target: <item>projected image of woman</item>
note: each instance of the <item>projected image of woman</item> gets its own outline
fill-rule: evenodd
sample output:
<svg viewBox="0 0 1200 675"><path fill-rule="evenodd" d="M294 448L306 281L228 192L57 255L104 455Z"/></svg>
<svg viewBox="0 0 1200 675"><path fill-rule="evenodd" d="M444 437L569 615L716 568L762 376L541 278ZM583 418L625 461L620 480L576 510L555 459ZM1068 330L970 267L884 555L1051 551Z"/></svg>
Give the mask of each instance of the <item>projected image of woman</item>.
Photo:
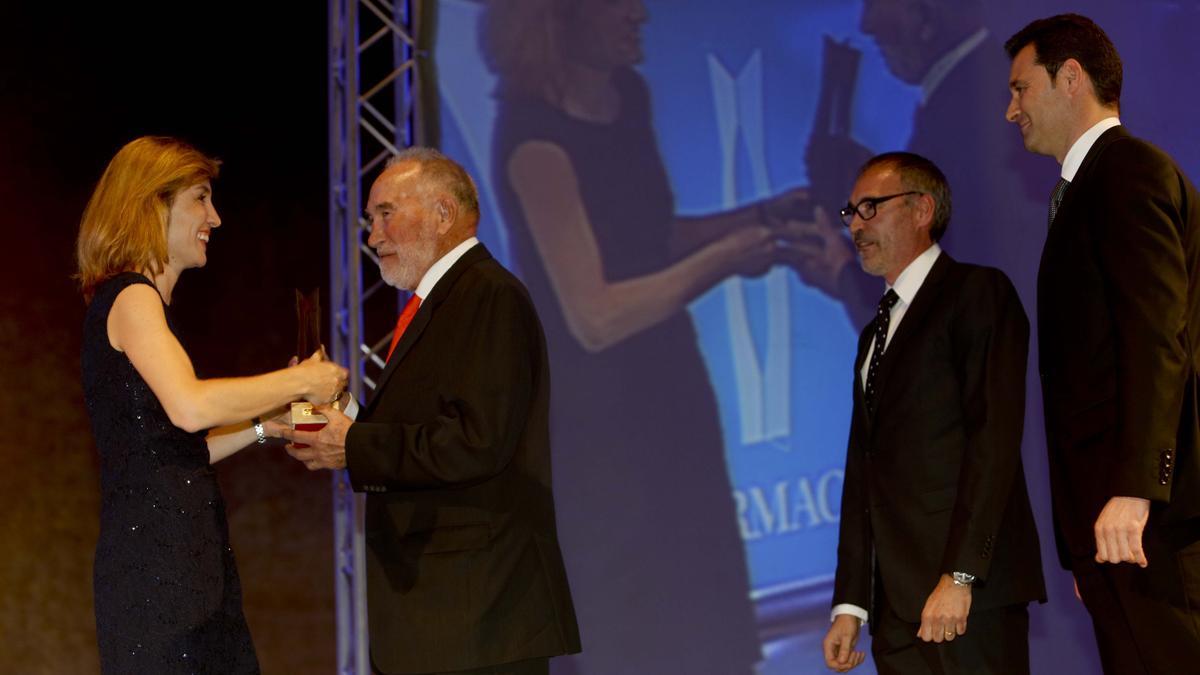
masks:
<svg viewBox="0 0 1200 675"><path fill-rule="evenodd" d="M107 166L83 214L77 244L78 277L88 305L82 343L83 390L100 458L101 515L94 567L95 617L103 673L258 673L259 668L243 612L239 580L229 539L224 505L212 464L279 430L279 422L250 420L300 398L326 403L344 389L346 370L315 355L294 367L253 377L200 380L178 339L169 310L175 285L184 270L205 266L209 244L221 222L214 207L212 184L219 164L181 141L162 137L142 137L124 146ZM236 317L229 317L229 328L236 329Z"/></svg>
<svg viewBox="0 0 1200 675"><path fill-rule="evenodd" d="M648 16L641 0L494 0L486 5L481 38L486 59L498 78L493 175L518 267L538 306L549 340L554 386L552 441L559 528L581 627L584 652L555 666L580 675L619 673L747 674L760 658L743 549L736 523L715 396L702 360L686 304L732 274L764 274L780 254L776 233L760 220L758 205L711 217L679 218L652 126L648 87L633 67L642 59L640 28Z"/></svg>

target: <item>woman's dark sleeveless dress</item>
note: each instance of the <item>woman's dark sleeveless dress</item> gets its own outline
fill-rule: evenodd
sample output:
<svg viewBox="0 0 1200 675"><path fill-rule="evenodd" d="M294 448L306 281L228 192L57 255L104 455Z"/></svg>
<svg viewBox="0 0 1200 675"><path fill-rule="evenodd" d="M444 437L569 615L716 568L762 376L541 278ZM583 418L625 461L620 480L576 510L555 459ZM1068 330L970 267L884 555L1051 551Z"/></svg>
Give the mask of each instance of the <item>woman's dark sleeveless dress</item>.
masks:
<svg viewBox="0 0 1200 675"><path fill-rule="evenodd" d="M101 666L103 673L259 673L258 664L242 609L240 585L229 540L224 504L209 458L203 432L188 433L173 425L156 397L123 352L114 351L109 342L106 323L114 300L129 284L150 283L143 275L125 273L99 286L88 308L84 325L82 368L84 393L100 458L101 518L94 568L94 601Z"/></svg>
<svg viewBox="0 0 1200 675"><path fill-rule="evenodd" d="M552 441L556 513L584 648L581 655L552 662L555 672L588 675L663 673L730 675L749 673L759 654L746 568L724 456L717 404L686 310L598 353L588 353L571 334L508 177L507 162L516 148L526 141L547 141L564 149L574 168L608 281L615 282L659 271L673 263L667 246L675 204L651 125L648 95L643 81L632 70L621 72L616 81L622 99L622 115L612 124L594 124L572 118L539 99L510 95L500 96L494 143L494 180L520 273L534 299L547 334L553 380Z"/></svg>

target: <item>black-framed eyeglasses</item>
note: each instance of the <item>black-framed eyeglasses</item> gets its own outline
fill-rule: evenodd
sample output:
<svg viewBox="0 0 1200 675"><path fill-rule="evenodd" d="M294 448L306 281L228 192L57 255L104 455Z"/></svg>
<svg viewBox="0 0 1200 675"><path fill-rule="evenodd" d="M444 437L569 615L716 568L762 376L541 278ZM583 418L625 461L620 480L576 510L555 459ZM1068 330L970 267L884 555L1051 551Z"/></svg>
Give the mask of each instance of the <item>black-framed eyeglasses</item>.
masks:
<svg viewBox="0 0 1200 675"><path fill-rule="evenodd" d="M872 219L876 215L878 205L898 197L925 193L918 191L909 191L878 197L867 197L861 200L856 204L849 203L838 212L845 227L849 227L856 214L864 221Z"/></svg>

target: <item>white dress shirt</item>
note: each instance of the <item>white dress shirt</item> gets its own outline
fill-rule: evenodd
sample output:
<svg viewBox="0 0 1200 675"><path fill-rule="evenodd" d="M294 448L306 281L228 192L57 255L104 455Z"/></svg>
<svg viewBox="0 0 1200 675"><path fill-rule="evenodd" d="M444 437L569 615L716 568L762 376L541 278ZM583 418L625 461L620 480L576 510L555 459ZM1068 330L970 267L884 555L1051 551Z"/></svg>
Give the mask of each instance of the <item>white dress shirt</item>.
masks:
<svg viewBox="0 0 1200 675"><path fill-rule="evenodd" d="M895 284L886 287L895 291L899 299L891 309L885 351L908 309L942 250L936 242L911 262L897 278ZM860 370L861 387L865 388L868 370L874 350L874 338L872 336L867 355Z"/></svg>
<svg viewBox="0 0 1200 675"><path fill-rule="evenodd" d="M415 291L416 295L424 301L429 295L437 283L444 275L466 252L479 243L477 237L469 237L444 255L430 267L420 281Z"/></svg>
<svg viewBox="0 0 1200 675"><path fill-rule="evenodd" d="M1061 177L1069 182L1073 180L1085 157L1098 138L1106 131L1121 124L1118 116L1112 116L1099 121L1078 138L1065 156L1062 164Z"/></svg>

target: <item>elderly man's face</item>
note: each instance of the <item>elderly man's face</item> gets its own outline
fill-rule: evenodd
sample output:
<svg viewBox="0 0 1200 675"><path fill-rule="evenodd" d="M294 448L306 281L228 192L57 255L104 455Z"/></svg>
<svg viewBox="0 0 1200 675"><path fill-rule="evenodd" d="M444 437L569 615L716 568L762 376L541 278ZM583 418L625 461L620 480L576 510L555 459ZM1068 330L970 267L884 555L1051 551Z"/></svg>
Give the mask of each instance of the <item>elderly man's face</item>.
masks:
<svg viewBox="0 0 1200 675"><path fill-rule="evenodd" d="M439 243L438 220L432 197L422 183L419 164L414 163L402 163L387 169L373 184L366 209L372 228L367 242L377 252L382 277L389 285L410 291L415 290L422 277L439 257Z"/></svg>
<svg viewBox="0 0 1200 675"><path fill-rule="evenodd" d="M935 54L931 53L931 44L923 33L932 29L926 20L931 7L919 0L864 0L860 26L862 32L871 36L877 45L890 71L899 79L910 84L919 84L929 68Z"/></svg>

